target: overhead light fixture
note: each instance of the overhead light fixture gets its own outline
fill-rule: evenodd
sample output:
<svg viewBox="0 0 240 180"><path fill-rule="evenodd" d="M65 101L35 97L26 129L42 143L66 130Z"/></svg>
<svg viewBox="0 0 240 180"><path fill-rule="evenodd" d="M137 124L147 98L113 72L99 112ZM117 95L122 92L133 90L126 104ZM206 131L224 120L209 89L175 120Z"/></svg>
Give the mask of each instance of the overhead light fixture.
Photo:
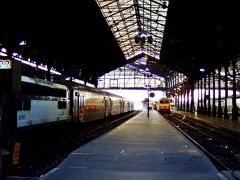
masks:
<svg viewBox="0 0 240 180"><path fill-rule="evenodd" d="M6 53L7 52L6 48L2 48L1 51L1 52Z"/></svg>
<svg viewBox="0 0 240 180"><path fill-rule="evenodd" d="M148 36L148 43L152 44L153 40L152 36Z"/></svg>
<svg viewBox="0 0 240 180"><path fill-rule="evenodd" d="M205 72L205 69L204 68L200 68L200 72Z"/></svg>
<svg viewBox="0 0 240 180"><path fill-rule="evenodd" d="M135 42L137 45L140 41L140 40L139 36L135 36Z"/></svg>
<svg viewBox="0 0 240 180"><path fill-rule="evenodd" d="M142 38L143 37L147 37L147 34L145 32L141 32L139 36Z"/></svg>
<svg viewBox="0 0 240 180"><path fill-rule="evenodd" d="M142 38L141 36L141 43L144 44L146 39L145 39L144 35Z"/></svg>
<svg viewBox="0 0 240 180"><path fill-rule="evenodd" d="M138 44L139 43L144 44L146 41L146 39L148 43L152 44L153 40L152 36L149 35L145 32L141 32L139 35L135 36L135 43Z"/></svg>
<svg viewBox="0 0 240 180"><path fill-rule="evenodd" d="M162 8L165 9L167 8L167 5L165 0L162 5Z"/></svg>
<svg viewBox="0 0 240 180"><path fill-rule="evenodd" d="M26 40L25 42L24 40L20 42L19 45L22 46L26 45Z"/></svg>

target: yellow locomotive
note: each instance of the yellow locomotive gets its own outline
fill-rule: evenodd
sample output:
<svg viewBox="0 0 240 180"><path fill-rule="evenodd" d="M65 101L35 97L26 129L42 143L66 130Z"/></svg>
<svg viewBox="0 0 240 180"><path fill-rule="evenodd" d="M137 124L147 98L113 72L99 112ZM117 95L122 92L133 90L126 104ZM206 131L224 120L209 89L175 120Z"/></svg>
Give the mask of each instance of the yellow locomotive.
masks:
<svg viewBox="0 0 240 180"><path fill-rule="evenodd" d="M163 113L163 112L170 113L171 111L171 99L167 98L162 98L157 102L156 107L158 112Z"/></svg>

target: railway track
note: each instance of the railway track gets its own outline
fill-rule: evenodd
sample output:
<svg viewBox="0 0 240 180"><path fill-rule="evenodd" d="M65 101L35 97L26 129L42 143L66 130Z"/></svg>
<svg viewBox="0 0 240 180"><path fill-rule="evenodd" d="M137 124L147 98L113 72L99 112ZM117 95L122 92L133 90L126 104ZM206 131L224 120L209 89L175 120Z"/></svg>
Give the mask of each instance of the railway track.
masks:
<svg viewBox="0 0 240 180"><path fill-rule="evenodd" d="M42 136L36 131L20 133L18 139L22 142L23 146L20 159L21 159L20 163L16 166L11 166L9 174L9 177L17 176L20 177L38 177L47 172L58 165L67 155L77 148L112 129L134 116L140 112L136 111L122 115L112 116L104 120L99 121L95 122L75 125L66 125L66 129L62 129L65 127L59 127L54 130L50 128L44 132L45 131L41 132ZM32 136L31 138L27 138L28 134Z"/></svg>
<svg viewBox="0 0 240 180"><path fill-rule="evenodd" d="M212 127L208 125L194 121L193 120L182 115L174 114L168 115L163 115L167 120L187 137L195 144L207 154L207 155L214 164L219 171L230 171L232 172L240 170L240 147L239 140L240 134L235 132L230 132L226 130L219 128ZM239 177L235 179L240 179Z"/></svg>

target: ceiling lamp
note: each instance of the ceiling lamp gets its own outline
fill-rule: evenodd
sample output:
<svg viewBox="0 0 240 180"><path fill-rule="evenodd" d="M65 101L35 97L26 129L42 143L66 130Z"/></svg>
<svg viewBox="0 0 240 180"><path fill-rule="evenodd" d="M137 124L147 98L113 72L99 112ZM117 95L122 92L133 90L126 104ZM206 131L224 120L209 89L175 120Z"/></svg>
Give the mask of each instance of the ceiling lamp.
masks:
<svg viewBox="0 0 240 180"><path fill-rule="evenodd" d="M162 8L165 9L167 8L167 5L165 0L162 5Z"/></svg>
<svg viewBox="0 0 240 180"><path fill-rule="evenodd" d="M151 44L152 44L153 40L152 36L150 36L142 33L136 36L135 37L135 43L138 44L139 43L144 44L146 41L147 38L147 42Z"/></svg>
<svg viewBox="0 0 240 180"><path fill-rule="evenodd" d="M148 36L148 43L152 44L153 40L152 36Z"/></svg>

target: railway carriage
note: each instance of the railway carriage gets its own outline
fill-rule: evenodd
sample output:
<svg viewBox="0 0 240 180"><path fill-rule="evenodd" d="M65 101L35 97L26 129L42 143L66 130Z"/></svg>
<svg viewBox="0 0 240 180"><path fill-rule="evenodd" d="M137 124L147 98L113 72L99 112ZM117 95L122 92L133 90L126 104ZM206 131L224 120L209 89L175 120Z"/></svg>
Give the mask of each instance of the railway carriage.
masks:
<svg viewBox="0 0 240 180"><path fill-rule="evenodd" d="M111 115L116 115L122 113L123 113L122 107L123 109L122 101L122 97L114 96L112 96L111 99Z"/></svg>
<svg viewBox="0 0 240 180"><path fill-rule="evenodd" d="M71 82L52 82L40 79L33 78L25 76L21 76L21 92L17 96L17 128L26 127L30 127L34 125L45 125L60 122L68 122L79 123L92 121L119 114L126 112L132 111L133 109L129 100L123 99L123 97L93 88Z"/></svg>
<svg viewBox="0 0 240 180"><path fill-rule="evenodd" d="M43 124L52 122L65 121L70 121L71 118L69 112L69 99L68 97L69 91L67 87L63 85L46 81L39 79L35 79L25 76L21 76L21 87L22 91L17 96L17 128L21 127L35 125Z"/></svg>

